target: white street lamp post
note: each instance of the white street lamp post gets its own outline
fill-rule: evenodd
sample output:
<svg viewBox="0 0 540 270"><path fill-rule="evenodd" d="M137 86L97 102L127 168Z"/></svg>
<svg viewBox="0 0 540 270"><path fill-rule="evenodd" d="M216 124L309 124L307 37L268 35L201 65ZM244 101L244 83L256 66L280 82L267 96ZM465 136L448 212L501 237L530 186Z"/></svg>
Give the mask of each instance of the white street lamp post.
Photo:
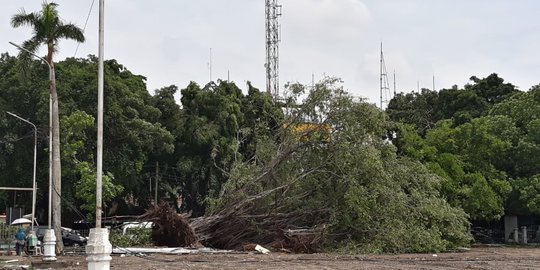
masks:
<svg viewBox="0 0 540 270"><path fill-rule="evenodd" d="M18 48L19 49L24 51L39 59L45 63L46 63L49 69L49 80L52 80L52 67L48 62L47 60L42 57L39 56L25 48L12 42L10 42L8 43Z"/></svg>
<svg viewBox="0 0 540 270"><path fill-rule="evenodd" d="M49 185L48 208L48 227L44 234L43 243L44 248L43 257L43 261L56 261L55 244L56 246L56 237L52 228L51 230L52 206L52 128L52 99L50 96L49 101ZM25 48L16 44L12 42L8 42L12 45L32 55L37 58L46 63L49 69L49 81L52 82L53 78L53 68L49 62L44 58L39 56Z"/></svg>
<svg viewBox="0 0 540 270"><path fill-rule="evenodd" d="M102 206L102 168L103 146L103 103L104 81L104 70L103 66L104 50L104 0L99 0L99 24L98 59L98 95L97 118L97 137L96 176L96 227L90 230L89 239L86 248L87 259L86 257L88 270L109 270L110 266L112 246L109 240L109 233L107 228L102 228L101 224Z"/></svg>
<svg viewBox="0 0 540 270"><path fill-rule="evenodd" d="M29 124L33 127L34 131L34 146L33 167L33 178L32 199L32 205L31 222L32 220L31 227L31 232L34 232L35 213L36 195L36 170L37 148L37 129L35 125L31 122L15 114L10 112L5 112L8 114L24 122Z"/></svg>

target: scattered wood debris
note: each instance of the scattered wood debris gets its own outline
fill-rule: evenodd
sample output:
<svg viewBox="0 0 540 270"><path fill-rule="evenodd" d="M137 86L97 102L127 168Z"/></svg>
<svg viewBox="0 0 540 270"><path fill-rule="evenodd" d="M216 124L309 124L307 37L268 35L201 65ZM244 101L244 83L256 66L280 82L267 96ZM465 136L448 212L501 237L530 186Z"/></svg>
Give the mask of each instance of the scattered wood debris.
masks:
<svg viewBox="0 0 540 270"><path fill-rule="evenodd" d="M270 247L274 250L298 253L313 253L318 251L325 231L321 223L324 210L318 211L301 211L289 213L249 214L249 207L234 208L219 215L189 219L189 215L175 213L175 209L164 203L150 209L139 219L154 221L151 236L155 245L171 247L199 247L203 246L217 249L236 250L253 251L257 245Z"/></svg>

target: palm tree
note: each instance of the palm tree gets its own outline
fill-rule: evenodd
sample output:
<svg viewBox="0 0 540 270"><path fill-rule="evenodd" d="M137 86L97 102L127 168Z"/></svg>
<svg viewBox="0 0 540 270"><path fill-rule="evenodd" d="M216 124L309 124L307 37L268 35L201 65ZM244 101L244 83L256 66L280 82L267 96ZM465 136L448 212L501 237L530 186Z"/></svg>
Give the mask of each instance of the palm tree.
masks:
<svg viewBox="0 0 540 270"><path fill-rule="evenodd" d="M47 45L47 55L46 59L51 67L51 75L49 88L52 105L51 113L52 117L52 179L54 190L52 197L53 212L52 221L54 228L57 241L56 251L60 253L63 249L62 237L60 229L61 225L61 203L60 199L61 189L61 176L60 143L59 120L58 100L53 60L53 55L57 52L59 39L71 39L83 43L85 39L82 29L71 23L64 23L59 16L56 3L48 3L44 1L40 12L27 13L23 10L11 18L11 25L15 28L23 26L28 26L33 28L33 34L31 38L23 42L23 47L32 52L36 52L41 45ZM21 59L30 59L29 53L21 50L20 55Z"/></svg>

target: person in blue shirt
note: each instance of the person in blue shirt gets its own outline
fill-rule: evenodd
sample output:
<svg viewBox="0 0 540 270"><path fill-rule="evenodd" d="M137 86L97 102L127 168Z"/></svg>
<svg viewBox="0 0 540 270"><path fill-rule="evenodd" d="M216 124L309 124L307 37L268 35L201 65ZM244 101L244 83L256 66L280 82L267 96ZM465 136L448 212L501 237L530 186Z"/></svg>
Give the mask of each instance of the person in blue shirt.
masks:
<svg viewBox="0 0 540 270"><path fill-rule="evenodd" d="M25 244L26 234L24 228L20 227L17 231L15 236L16 240L16 253L17 255L21 255L21 250L22 252Z"/></svg>

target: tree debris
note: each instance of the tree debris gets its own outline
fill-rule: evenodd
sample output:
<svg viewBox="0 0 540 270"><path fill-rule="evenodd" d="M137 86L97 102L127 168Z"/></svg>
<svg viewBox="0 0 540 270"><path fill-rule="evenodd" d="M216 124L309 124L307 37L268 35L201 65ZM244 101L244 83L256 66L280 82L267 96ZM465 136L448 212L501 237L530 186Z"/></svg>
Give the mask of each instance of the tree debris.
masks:
<svg viewBox="0 0 540 270"><path fill-rule="evenodd" d="M153 222L151 238L155 245L159 246L176 247L195 247L200 246L198 239L195 233L188 223L188 216L186 215L177 214L175 209L166 203L162 203L157 206L155 206L148 210L140 219L152 220Z"/></svg>
<svg viewBox="0 0 540 270"><path fill-rule="evenodd" d="M321 211L312 211L310 212L297 212L285 214L278 213L274 214L254 215L238 215L235 211L228 214L197 218L190 221L190 224L199 237L199 241L205 246L214 248L227 249L245 250L246 246L251 246L255 243L264 246L270 246L277 250L286 249L296 253L312 253L318 251L321 243L322 236L324 232L324 226L316 226L320 221Z"/></svg>

